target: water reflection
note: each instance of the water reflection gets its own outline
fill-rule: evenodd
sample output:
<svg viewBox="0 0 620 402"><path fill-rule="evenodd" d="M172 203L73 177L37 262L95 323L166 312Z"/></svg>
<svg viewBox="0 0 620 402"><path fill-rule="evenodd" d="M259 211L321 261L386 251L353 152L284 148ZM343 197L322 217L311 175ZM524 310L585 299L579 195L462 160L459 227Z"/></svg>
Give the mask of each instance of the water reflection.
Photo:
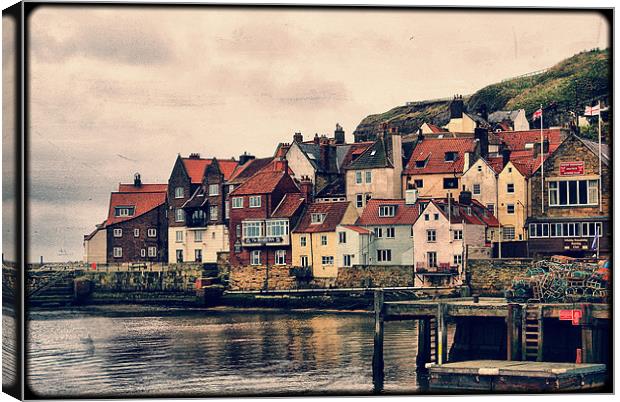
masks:
<svg viewBox="0 0 620 402"><path fill-rule="evenodd" d="M111 309L104 314L100 311L82 310L38 312L31 315L29 323L29 354L27 376L31 390L41 396L129 396L178 395L182 396L353 393L372 394L373 317L365 314L336 314L301 312L290 313L272 312L247 313L231 310L195 310L174 312L151 310L130 316ZM390 322L385 329L385 393L416 392L418 388L415 369L417 334L414 322Z"/></svg>

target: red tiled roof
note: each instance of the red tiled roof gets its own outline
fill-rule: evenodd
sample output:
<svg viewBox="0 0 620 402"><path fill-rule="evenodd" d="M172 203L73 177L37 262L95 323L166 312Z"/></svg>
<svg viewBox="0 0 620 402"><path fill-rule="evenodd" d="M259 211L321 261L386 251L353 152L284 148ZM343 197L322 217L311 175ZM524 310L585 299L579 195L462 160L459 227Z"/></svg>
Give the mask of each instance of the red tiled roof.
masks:
<svg viewBox="0 0 620 402"><path fill-rule="evenodd" d="M430 130L434 133L448 132L448 130L446 129L430 123L426 123Z"/></svg>
<svg viewBox="0 0 620 402"><path fill-rule="evenodd" d="M416 146L406 167L403 173L414 174L455 173L462 173L464 165L464 152L474 152L476 146L476 142L474 138L435 138L433 139L424 139ZM445 152L456 152L457 156L455 161L445 161ZM420 168L416 168L416 161L427 161L424 167Z"/></svg>
<svg viewBox="0 0 620 402"><path fill-rule="evenodd" d="M205 168L212 163L212 159L196 158L182 158L183 163L190 178L192 184L201 184L204 176ZM217 159L220 169L226 180L231 176L238 163L237 161L223 159L221 160Z"/></svg>
<svg viewBox="0 0 620 402"><path fill-rule="evenodd" d="M371 232L371 231L367 229L360 226L350 225L341 225L341 226L359 233L362 234L370 234Z"/></svg>
<svg viewBox="0 0 620 402"><path fill-rule="evenodd" d="M519 151L517 155L511 155L510 160L517 170L526 177L530 176L538 169L541 164L541 160L540 156L534 157L533 149L526 151ZM542 160L546 160L551 154L545 154Z"/></svg>
<svg viewBox="0 0 620 402"><path fill-rule="evenodd" d="M272 192L280 182L280 181L288 174L282 171L274 171L269 165L262 169L230 193L231 196L262 194L268 194Z"/></svg>
<svg viewBox="0 0 620 402"><path fill-rule="evenodd" d="M252 159L241 165L237 165L233 172L228 180L229 182L237 184L243 182L270 163L274 158L269 157L267 158Z"/></svg>
<svg viewBox="0 0 620 402"><path fill-rule="evenodd" d="M510 150L515 151L526 150L525 144L531 144L540 143L540 129L536 130L518 131L504 131L496 133L505 143ZM562 136L561 129L557 128L555 129L543 129L543 137L549 140L549 150L552 154L562 141Z"/></svg>
<svg viewBox="0 0 620 402"><path fill-rule="evenodd" d="M121 192L167 192L167 184L142 184L138 187L134 186L134 184L130 183L125 184L123 183L119 183L118 191Z"/></svg>
<svg viewBox="0 0 620 402"><path fill-rule="evenodd" d="M106 221L106 225L109 225L133 219L152 210L165 203L167 194L164 192L112 192L110 200L108 219ZM122 206L135 207L134 215L125 217L115 217L115 207L119 207Z"/></svg>
<svg viewBox="0 0 620 402"><path fill-rule="evenodd" d="M359 225L376 225L399 224L413 224L416 220L418 216L418 206L414 204L405 204L405 200L401 199L371 199L367 204L356 224ZM379 207L385 205L393 205L397 206L395 216L391 217L379 217Z"/></svg>
<svg viewBox="0 0 620 402"><path fill-rule="evenodd" d="M293 216L303 204L304 204L305 200L301 193L287 193L276 208L271 215L271 217L276 218L289 218Z"/></svg>
<svg viewBox="0 0 620 402"><path fill-rule="evenodd" d="M343 201L341 202L334 202L312 203L307 209L294 232L299 233L307 233L328 232L335 231L336 228L342 220L349 205L349 201ZM312 215L317 213L326 214L324 221L319 224L313 224L311 220Z"/></svg>
<svg viewBox="0 0 620 402"><path fill-rule="evenodd" d="M223 175L225 180L229 180L236 168L238 164L238 161L232 160L221 160L217 160L220 170Z"/></svg>
<svg viewBox="0 0 620 402"><path fill-rule="evenodd" d="M487 163L496 174L499 174L502 170L504 166L503 161L503 157L488 157L486 160Z"/></svg>

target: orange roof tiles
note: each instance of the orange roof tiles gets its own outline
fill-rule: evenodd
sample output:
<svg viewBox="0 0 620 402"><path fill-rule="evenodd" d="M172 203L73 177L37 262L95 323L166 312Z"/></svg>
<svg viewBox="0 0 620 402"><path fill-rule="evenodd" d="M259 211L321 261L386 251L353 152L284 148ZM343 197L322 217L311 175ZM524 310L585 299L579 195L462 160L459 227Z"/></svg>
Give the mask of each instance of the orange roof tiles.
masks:
<svg viewBox="0 0 620 402"><path fill-rule="evenodd" d="M463 172L465 152L474 152L476 148L477 143L474 138L434 138L430 139L425 139L418 143L414 149L411 157L403 173L410 174L460 173ZM456 160L452 161L445 161L445 152L457 152ZM421 162L426 161L424 167L416 167L416 162Z"/></svg>
<svg viewBox="0 0 620 402"><path fill-rule="evenodd" d="M167 195L165 192L113 192L111 194L108 218L105 225L109 225L133 219L150 211L165 203ZM115 207L135 207L134 215L119 217L115 216Z"/></svg>
<svg viewBox="0 0 620 402"><path fill-rule="evenodd" d="M414 204L405 204L405 200L401 199L371 199L367 204L356 224L357 225L383 225L406 224L413 224L418 217L419 207ZM395 216L391 217L379 216L379 207L388 205L392 205L396 206Z"/></svg>
<svg viewBox="0 0 620 402"><path fill-rule="evenodd" d="M121 192L167 192L167 184L141 184L140 186L136 186L132 183L123 184L125 183L119 183L118 191Z"/></svg>
<svg viewBox="0 0 620 402"><path fill-rule="evenodd" d="M371 232L371 231L367 229L360 226L352 225L340 225L343 227L352 230L361 234L370 234Z"/></svg>
<svg viewBox="0 0 620 402"><path fill-rule="evenodd" d="M503 140L509 149L513 151L526 150L526 144L531 144L540 143L540 129L533 129L535 130L519 131L505 131L494 133ZM549 150L552 154L562 141L562 134L561 129L557 128L558 129L543 129L543 137L549 140Z"/></svg>
<svg viewBox="0 0 620 402"><path fill-rule="evenodd" d="M305 200L301 193L287 193L276 208L271 215L271 217L276 218L289 218L293 216L303 204L304 204Z"/></svg>
<svg viewBox="0 0 620 402"><path fill-rule="evenodd" d="M267 166L267 168L262 169L230 193L231 196L249 195L258 194L267 194L271 193L285 176L287 173L280 171L269 170Z"/></svg>
<svg viewBox="0 0 620 402"><path fill-rule="evenodd" d="M182 161L189 176L192 184L200 184L202 181L206 167L211 164L213 159L195 158L182 158ZM237 161L223 159L221 160L217 159L220 169L226 180L232 175L238 163Z"/></svg>

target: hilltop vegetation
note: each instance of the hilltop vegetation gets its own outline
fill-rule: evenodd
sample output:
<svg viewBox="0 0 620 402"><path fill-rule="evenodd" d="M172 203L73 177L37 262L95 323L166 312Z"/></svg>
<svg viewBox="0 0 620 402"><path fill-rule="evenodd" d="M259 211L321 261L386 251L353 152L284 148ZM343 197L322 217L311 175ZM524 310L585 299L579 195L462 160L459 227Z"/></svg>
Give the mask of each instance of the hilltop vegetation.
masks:
<svg viewBox="0 0 620 402"><path fill-rule="evenodd" d="M483 88L472 95L463 98L469 112L478 112L486 108L489 113L499 110L525 109L528 118L542 103L545 108L545 125L558 125L569 119L569 111L576 111L582 113L585 105L591 102L608 96L610 90L609 83L610 74L609 51L596 49L579 53L538 74L513 78ZM401 133L414 133L425 121L444 126L449 120L448 107L449 99L436 101L423 101L396 107L386 112L368 116L361 121L355 131L361 133L376 132L384 121L398 128Z"/></svg>

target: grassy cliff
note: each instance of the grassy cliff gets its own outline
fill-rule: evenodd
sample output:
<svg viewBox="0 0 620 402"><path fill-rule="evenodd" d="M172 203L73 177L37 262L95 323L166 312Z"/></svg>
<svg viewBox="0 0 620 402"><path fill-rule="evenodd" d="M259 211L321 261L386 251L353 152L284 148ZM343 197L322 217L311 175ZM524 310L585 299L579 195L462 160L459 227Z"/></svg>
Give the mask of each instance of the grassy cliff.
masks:
<svg viewBox="0 0 620 402"><path fill-rule="evenodd" d="M513 78L483 88L472 95L464 98L468 111L476 112L485 108L489 113L499 110L511 110L524 108L528 117L542 104L545 108L545 124L556 125L568 120L570 111L583 112L584 106L592 101L608 96L610 89L610 74L609 49L581 52L538 74ZM449 119L448 108L449 100L419 101L408 105L396 107L386 112L368 116L361 121L355 131L359 133L369 133L378 131L382 122L387 122L399 128L400 133L413 133L425 121L440 125L446 124Z"/></svg>

